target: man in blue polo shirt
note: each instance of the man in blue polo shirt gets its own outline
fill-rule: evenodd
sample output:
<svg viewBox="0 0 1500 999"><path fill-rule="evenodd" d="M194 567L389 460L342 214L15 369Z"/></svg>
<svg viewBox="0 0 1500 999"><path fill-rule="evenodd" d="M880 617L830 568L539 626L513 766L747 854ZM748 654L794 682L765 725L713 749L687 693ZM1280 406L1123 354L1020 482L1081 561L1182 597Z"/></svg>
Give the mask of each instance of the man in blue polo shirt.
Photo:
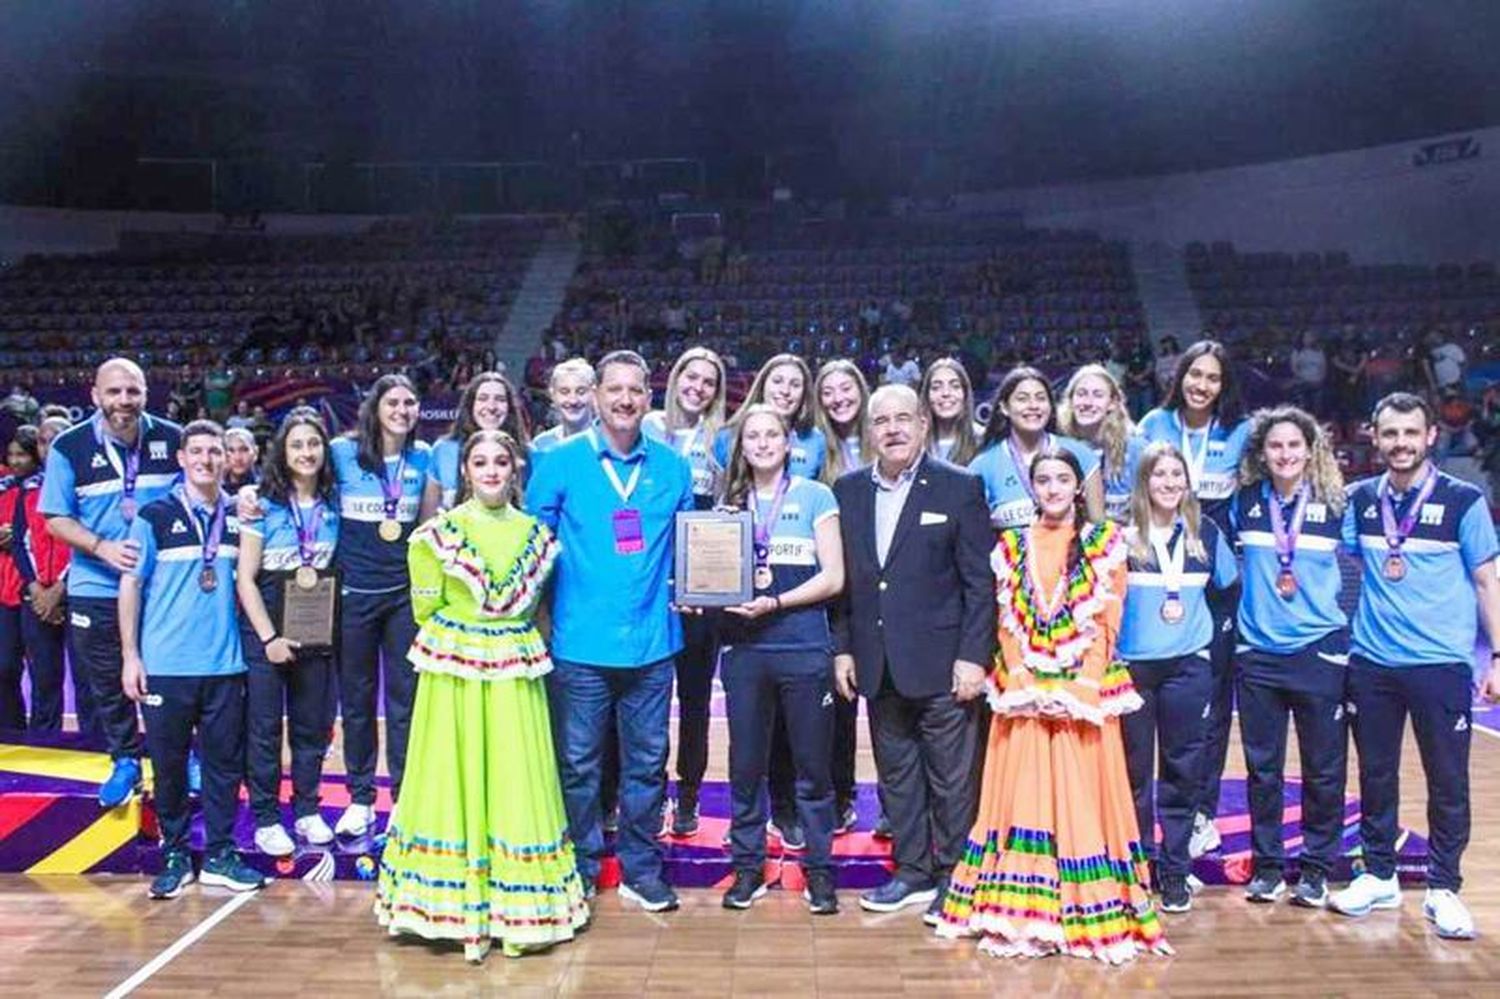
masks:
<svg viewBox="0 0 1500 999"><path fill-rule="evenodd" d="M617 850L623 871L621 896L655 912L677 908L677 898L663 878L661 849L657 841L664 793L674 656L682 647L682 627L671 607L670 578L672 572L675 513L694 509L691 468L670 446L641 435L641 421L650 407L649 367L637 353L617 350L600 360L595 398L598 424L556 446L535 468L526 492L528 509L557 533L562 549L553 591L551 651L556 667L548 679L556 730L564 799L581 873L589 885L597 883L603 846L599 800L601 759L611 708L617 717L621 750L620 823Z"/></svg>
<svg viewBox="0 0 1500 999"><path fill-rule="evenodd" d="M217 423L196 420L185 428L177 458L184 473L184 483L141 509L128 530L138 557L119 582L119 632L123 663L120 683L126 696L142 706L154 778L154 798L161 831L163 868L148 890L153 899L173 898L195 878L190 855L190 813L187 784L188 756L196 729L202 753L205 852L201 882L242 892L263 887L266 878L240 860L233 837L245 752L246 678L236 614L235 577L239 536L238 523L219 486L225 463L224 437Z"/></svg>
<svg viewBox="0 0 1500 999"><path fill-rule="evenodd" d="M135 569L139 556L126 534L141 508L167 494L178 476L179 427L145 412L146 386L143 371L131 360L115 357L100 365L91 394L97 409L90 419L56 436L49 451L39 510L49 518L49 531L74 549L67 582L70 649L74 669L84 673L94 698L97 721L115 766L99 791L99 804L110 809L124 802L139 787L141 743L135 707L125 697L120 687L121 653L116 608L120 574Z"/></svg>
<svg viewBox="0 0 1500 999"><path fill-rule="evenodd" d="M1405 718L1410 714L1426 778L1430 851L1423 913L1443 938L1473 938L1473 919L1459 897L1461 857L1470 832L1469 762L1474 651L1478 619L1482 617L1492 649L1500 649L1500 582L1496 573L1500 544L1481 490L1439 471L1428 459L1438 430L1428 402L1405 392L1382 398L1374 410L1375 441L1388 472L1353 485L1344 516L1344 544L1357 549L1363 563L1362 590L1353 625L1347 693L1359 763L1362 839L1366 870L1329 901L1332 908L1350 917L1401 906L1395 851L1398 829L1398 776ZM1483 695L1494 701L1500 694L1496 652L1480 682Z"/></svg>

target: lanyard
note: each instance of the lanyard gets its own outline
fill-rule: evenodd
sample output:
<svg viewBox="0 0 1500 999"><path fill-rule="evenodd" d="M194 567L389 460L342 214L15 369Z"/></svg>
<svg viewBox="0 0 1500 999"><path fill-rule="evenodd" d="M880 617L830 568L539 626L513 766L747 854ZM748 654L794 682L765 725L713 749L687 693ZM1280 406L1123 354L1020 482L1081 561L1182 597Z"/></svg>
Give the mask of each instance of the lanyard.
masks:
<svg viewBox="0 0 1500 999"><path fill-rule="evenodd" d="M323 522L325 506L321 499L315 501L309 519L304 522L300 505L293 495L288 500L288 509L297 537L299 560L303 566L311 566L314 560L316 539Z"/></svg>
<svg viewBox="0 0 1500 999"><path fill-rule="evenodd" d="M210 570L215 563L225 527L226 513L226 505L221 494L216 503L211 520L206 533L202 522L184 490L180 488L177 492L177 498L186 511L202 547L202 561L204 570Z"/></svg>
<svg viewBox="0 0 1500 999"><path fill-rule="evenodd" d="M1017 477L1029 498L1035 503L1036 495L1030 479L1030 461L1024 460L1020 450L1016 445L1015 438L1012 434L1006 437L1006 446L1016 472ZM1051 434L1044 432L1040 445L1034 454L1050 448L1052 443Z"/></svg>
<svg viewBox="0 0 1500 999"><path fill-rule="evenodd" d="M1300 483L1291 504L1293 508L1289 525L1287 521L1283 501L1274 488L1270 488L1269 505L1269 514L1279 565L1282 570L1289 570L1294 560L1297 542L1305 519L1309 491L1305 481Z"/></svg>
<svg viewBox="0 0 1500 999"><path fill-rule="evenodd" d="M790 476L784 471L776 486L767 517L762 521L758 519L754 531L754 554L756 566L767 566L769 562L770 540L773 529L780 515L790 482Z"/></svg>
<svg viewBox="0 0 1500 999"><path fill-rule="evenodd" d="M1382 478L1379 490L1381 510L1382 527L1391 555L1400 558L1402 546L1415 526L1422 507L1430 497L1436 486L1437 476L1435 468L1430 468L1407 511L1398 523L1395 514L1388 473Z"/></svg>
<svg viewBox="0 0 1500 999"><path fill-rule="evenodd" d="M126 447L123 465L111 438L107 438L103 428L102 418L96 419L94 426L94 434L96 442L103 451L107 460L122 481L122 491L126 499L133 500L136 490L141 458L141 445L147 424L143 414L138 426L135 441Z"/></svg>
<svg viewBox="0 0 1500 999"><path fill-rule="evenodd" d="M1174 525L1170 535L1164 540L1157 531L1152 531L1150 539L1151 546L1155 554L1158 568L1165 581L1168 599L1179 599L1181 595L1186 557L1185 533L1180 522Z"/></svg>
<svg viewBox="0 0 1500 999"><path fill-rule="evenodd" d="M1204 430L1201 447L1195 450L1191 443L1192 435L1188 428L1184 416L1179 412L1177 416L1180 429L1180 446L1187 468L1190 487L1196 492L1200 485L1204 472L1210 441L1216 425L1216 419L1211 419Z"/></svg>
<svg viewBox="0 0 1500 999"><path fill-rule="evenodd" d="M606 455L600 457L600 462L607 479L622 503L628 503L638 484L644 462L637 462L634 466L628 479L622 482L611 459Z"/></svg>
<svg viewBox="0 0 1500 999"><path fill-rule="evenodd" d="M389 475L388 465L382 459L381 474L381 487L383 498L383 511L386 520L396 520L400 501L402 496L406 461L406 450L403 448L397 463L394 482Z"/></svg>

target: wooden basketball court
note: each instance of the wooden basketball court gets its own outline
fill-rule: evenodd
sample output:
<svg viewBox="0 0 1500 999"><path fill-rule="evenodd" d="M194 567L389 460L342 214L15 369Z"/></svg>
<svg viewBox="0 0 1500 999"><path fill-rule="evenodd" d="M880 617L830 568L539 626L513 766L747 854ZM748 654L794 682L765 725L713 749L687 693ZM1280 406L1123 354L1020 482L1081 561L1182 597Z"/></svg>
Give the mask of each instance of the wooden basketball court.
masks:
<svg viewBox="0 0 1500 999"><path fill-rule="evenodd" d="M923 995L991 994L1322 995L1500 995L1500 863L1500 734L1476 726L1473 766L1474 837L1465 859L1466 898L1482 935L1472 942L1439 941L1421 917L1421 887L1407 888L1402 909L1357 921L1282 905L1254 906L1233 887L1206 888L1186 916L1163 916L1177 956L1146 958L1119 970L1072 958L1004 962L976 954L973 942L939 940L921 923L918 909L880 916L859 911L854 892L842 892L839 916L812 919L797 894L773 891L750 912L726 912L715 889L684 890L680 911L658 916L622 905L612 891L600 896L591 928L574 942L546 954L508 961L496 949L482 966L467 965L459 950L385 937L370 914L371 883L278 881L256 896L238 896L196 885L172 902L149 902L143 876L0 876L0 996L167 995L508 995ZM1425 806L1415 745L1409 739L1403 763L1403 822L1423 831ZM715 766L722 769L723 723L715 719ZM861 779L873 777L868 752L861 749Z"/></svg>

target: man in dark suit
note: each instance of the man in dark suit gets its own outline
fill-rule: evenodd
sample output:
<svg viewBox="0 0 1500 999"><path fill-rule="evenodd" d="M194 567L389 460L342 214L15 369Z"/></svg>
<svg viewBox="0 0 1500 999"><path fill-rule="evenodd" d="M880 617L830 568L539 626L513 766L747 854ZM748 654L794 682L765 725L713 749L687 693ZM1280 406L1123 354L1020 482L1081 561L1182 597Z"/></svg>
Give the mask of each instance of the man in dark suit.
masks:
<svg viewBox="0 0 1500 999"><path fill-rule="evenodd" d="M874 466L849 473L835 484L848 583L835 622L835 683L842 697L867 697L879 782L893 833L896 873L885 885L862 894L859 904L870 911L893 911L909 905L928 905L926 921L935 922L950 871L959 857L976 815L981 743L981 699L996 646L995 582L988 558L994 541L980 479L924 452L928 426L915 391L903 385L878 388L869 401L868 426L878 456Z"/></svg>

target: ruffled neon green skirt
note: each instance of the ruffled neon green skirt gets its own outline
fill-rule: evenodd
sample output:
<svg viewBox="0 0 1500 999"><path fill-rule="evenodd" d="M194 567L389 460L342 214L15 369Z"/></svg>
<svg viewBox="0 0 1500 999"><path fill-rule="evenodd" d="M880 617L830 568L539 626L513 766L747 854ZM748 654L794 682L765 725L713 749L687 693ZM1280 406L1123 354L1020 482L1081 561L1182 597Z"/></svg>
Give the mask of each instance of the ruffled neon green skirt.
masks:
<svg viewBox="0 0 1500 999"><path fill-rule="evenodd" d="M381 862L375 902L375 915L391 934L410 933L426 939L460 941L469 960L480 960L496 938L511 952L567 941L588 921L588 909L569 837L552 748L545 688L539 679L476 680L430 671L419 677L401 799L391 815Z"/></svg>

